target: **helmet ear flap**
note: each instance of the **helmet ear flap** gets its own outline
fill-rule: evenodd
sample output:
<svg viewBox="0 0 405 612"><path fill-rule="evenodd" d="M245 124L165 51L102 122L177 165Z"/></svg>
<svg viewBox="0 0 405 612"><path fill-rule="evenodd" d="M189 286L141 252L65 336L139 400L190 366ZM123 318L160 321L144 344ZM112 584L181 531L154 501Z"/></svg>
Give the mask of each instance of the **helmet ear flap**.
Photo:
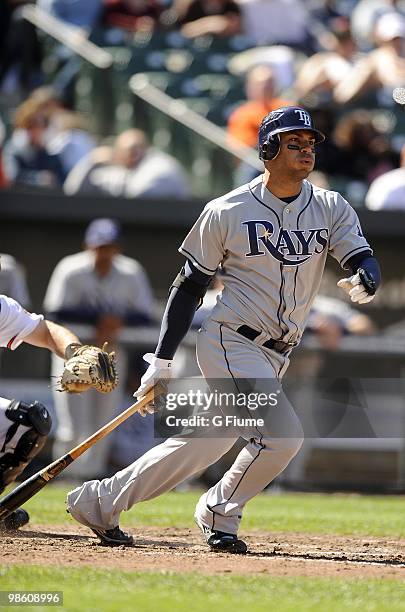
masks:
<svg viewBox="0 0 405 612"><path fill-rule="evenodd" d="M269 161L275 158L279 152L280 146L280 139L278 133L270 136L267 142L262 144L260 158L264 161Z"/></svg>

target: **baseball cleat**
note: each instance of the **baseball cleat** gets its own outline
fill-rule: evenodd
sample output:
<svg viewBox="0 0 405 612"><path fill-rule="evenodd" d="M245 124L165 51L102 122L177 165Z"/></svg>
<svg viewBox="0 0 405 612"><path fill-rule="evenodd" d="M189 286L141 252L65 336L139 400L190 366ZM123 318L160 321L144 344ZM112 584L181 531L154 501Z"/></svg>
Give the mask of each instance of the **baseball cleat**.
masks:
<svg viewBox="0 0 405 612"><path fill-rule="evenodd" d="M131 535L123 531L117 525L117 527L110 529L105 530L96 528L90 528L98 537L103 545L108 546L132 546L134 541Z"/></svg>
<svg viewBox="0 0 405 612"><path fill-rule="evenodd" d="M203 535L206 542L212 551L217 552L226 552L234 554L245 554L247 551L247 544L238 538L237 535L211 529L201 523L196 518L196 523L202 532Z"/></svg>
<svg viewBox="0 0 405 612"><path fill-rule="evenodd" d="M11 531L16 530L25 525L29 522L29 515L26 510L22 509L23 508L19 508L14 511L5 519L0 521L0 530L4 530Z"/></svg>

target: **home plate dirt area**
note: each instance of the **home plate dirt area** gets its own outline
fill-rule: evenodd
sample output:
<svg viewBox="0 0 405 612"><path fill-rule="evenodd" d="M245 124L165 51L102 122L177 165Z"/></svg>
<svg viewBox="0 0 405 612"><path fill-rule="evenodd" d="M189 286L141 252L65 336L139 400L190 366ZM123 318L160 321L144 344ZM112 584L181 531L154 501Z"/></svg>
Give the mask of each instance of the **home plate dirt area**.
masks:
<svg viewBox="0 0 405 612"><path fill-rule="evenodd" d="M205 545L197 531L190 529L143 527L129 530L134 534L135 543L133 547L110 548L102 546L89 530L81 526L30 524L16 533L1 533L0 565L5 566L29 564L42 566L51 565L70 567L90 566L94 568L112 568L130 571L196 572L202 574L267 574L271 576L311 576L353 578L378 578L405 580L405 541L384 537L366 537L271 533L255 531L245 532L240 536L248 543L249 551L247 555L236 555L213 553Z"/></svg>

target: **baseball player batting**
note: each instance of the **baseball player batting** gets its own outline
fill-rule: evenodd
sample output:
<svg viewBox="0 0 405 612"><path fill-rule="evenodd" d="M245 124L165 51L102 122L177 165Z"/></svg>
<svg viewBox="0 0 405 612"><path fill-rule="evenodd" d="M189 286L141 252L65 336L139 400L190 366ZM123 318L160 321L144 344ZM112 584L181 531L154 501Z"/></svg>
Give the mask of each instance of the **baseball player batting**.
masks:
<svg viewBox="0 0 405 612"><path fill-rule="evenodd" d="M114 368L113 357L96 347L82 346L75 334L65 327L44 319L43 315L27 312L16 300L0 294L0 347L14 350L24 342L39 347L45 348L65 359L65 369L59 382L60 389L69 392L85 391L93 386L104 392L111 391L116 385L116 375L109 368ZM50 414L44 405L37 401L30 404L20 401L0 397L0 493L20 475L25 468L44 446L52 424ZM19 508L0 522L0 531L17 529L29 522L29 515L23 508ZM101 369L99 358L104 360ZM106 377L100 370L106 369Z"/></svg>
<svg viewBox="0 0 405 612"><path fill-rule="evenodd" d="M380 280L379 266L362 231L355 211L340 194L317 187L306 179L314 167L316 146L324 140L324 135L315 128L310 113L298 106L276 109L263 119L259 132L259 155L264 164L264 173L249 183L208 203L179 249L187 260L172 286L163 318L160 337L155 353L144 355L149 366L134 396L141 397L161 378L170 378L173 357L214 274L221 267L224 289L198 333L197 358L202 374L207 380L228 379L237 388L239 380L281 380L288 366L291 352L300 341L312 302L318 291L328 252L332 255L349 274L337 283L355 303L364 304L373 299ZM178 434L150 450L135 462L110 478L89 481L67 494L68 510L74 519L92 529L103 543L109 545L131 545L134 539L119 528L120 513L135 504L158 496L216 461L232 447L237 437L184 437ZM218 483L201 496L195 510L196 522L211 550L244 553L248 546L237 536L245 504L268 485L289 463L301 447L303 436L302 427L291 405L285 397L281 406L268 408L271 434L254 427L238 433L248 441L233 464Z"/></svg>

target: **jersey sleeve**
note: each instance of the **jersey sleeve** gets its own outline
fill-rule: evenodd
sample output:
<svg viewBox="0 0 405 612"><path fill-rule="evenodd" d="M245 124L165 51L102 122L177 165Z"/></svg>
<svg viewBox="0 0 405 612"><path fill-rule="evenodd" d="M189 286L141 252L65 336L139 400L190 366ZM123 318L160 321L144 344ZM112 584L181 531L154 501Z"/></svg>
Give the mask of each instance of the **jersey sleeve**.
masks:
<svg viewBox="0 0 405 612"><path fill-rule="evenodd" d="M333 214L333 218L329 244L329 250L331 254L340 264L344 269L347 262L352 256L365 250L373 251L363 234L358 216L355 211L343 197L337 194Z"/></svg>
<svg viewBox="0 0 405 612"><path fill-rule="evenodd" d="M3 295L0 298L0 346L14 350L24 341L24 338L34 331L40 321L44 319L43 315L27 312L16 300Z"/></svg>
<svg viewBox="0 0 405 612"><path fill-rule="evenodd" d="M179 249L179 252L186 256L200 271L208 275L214 275L218 267L223 260L226 254L223 235L225 231L219 210L211 205L208 204L186 237Z"/></svg>

